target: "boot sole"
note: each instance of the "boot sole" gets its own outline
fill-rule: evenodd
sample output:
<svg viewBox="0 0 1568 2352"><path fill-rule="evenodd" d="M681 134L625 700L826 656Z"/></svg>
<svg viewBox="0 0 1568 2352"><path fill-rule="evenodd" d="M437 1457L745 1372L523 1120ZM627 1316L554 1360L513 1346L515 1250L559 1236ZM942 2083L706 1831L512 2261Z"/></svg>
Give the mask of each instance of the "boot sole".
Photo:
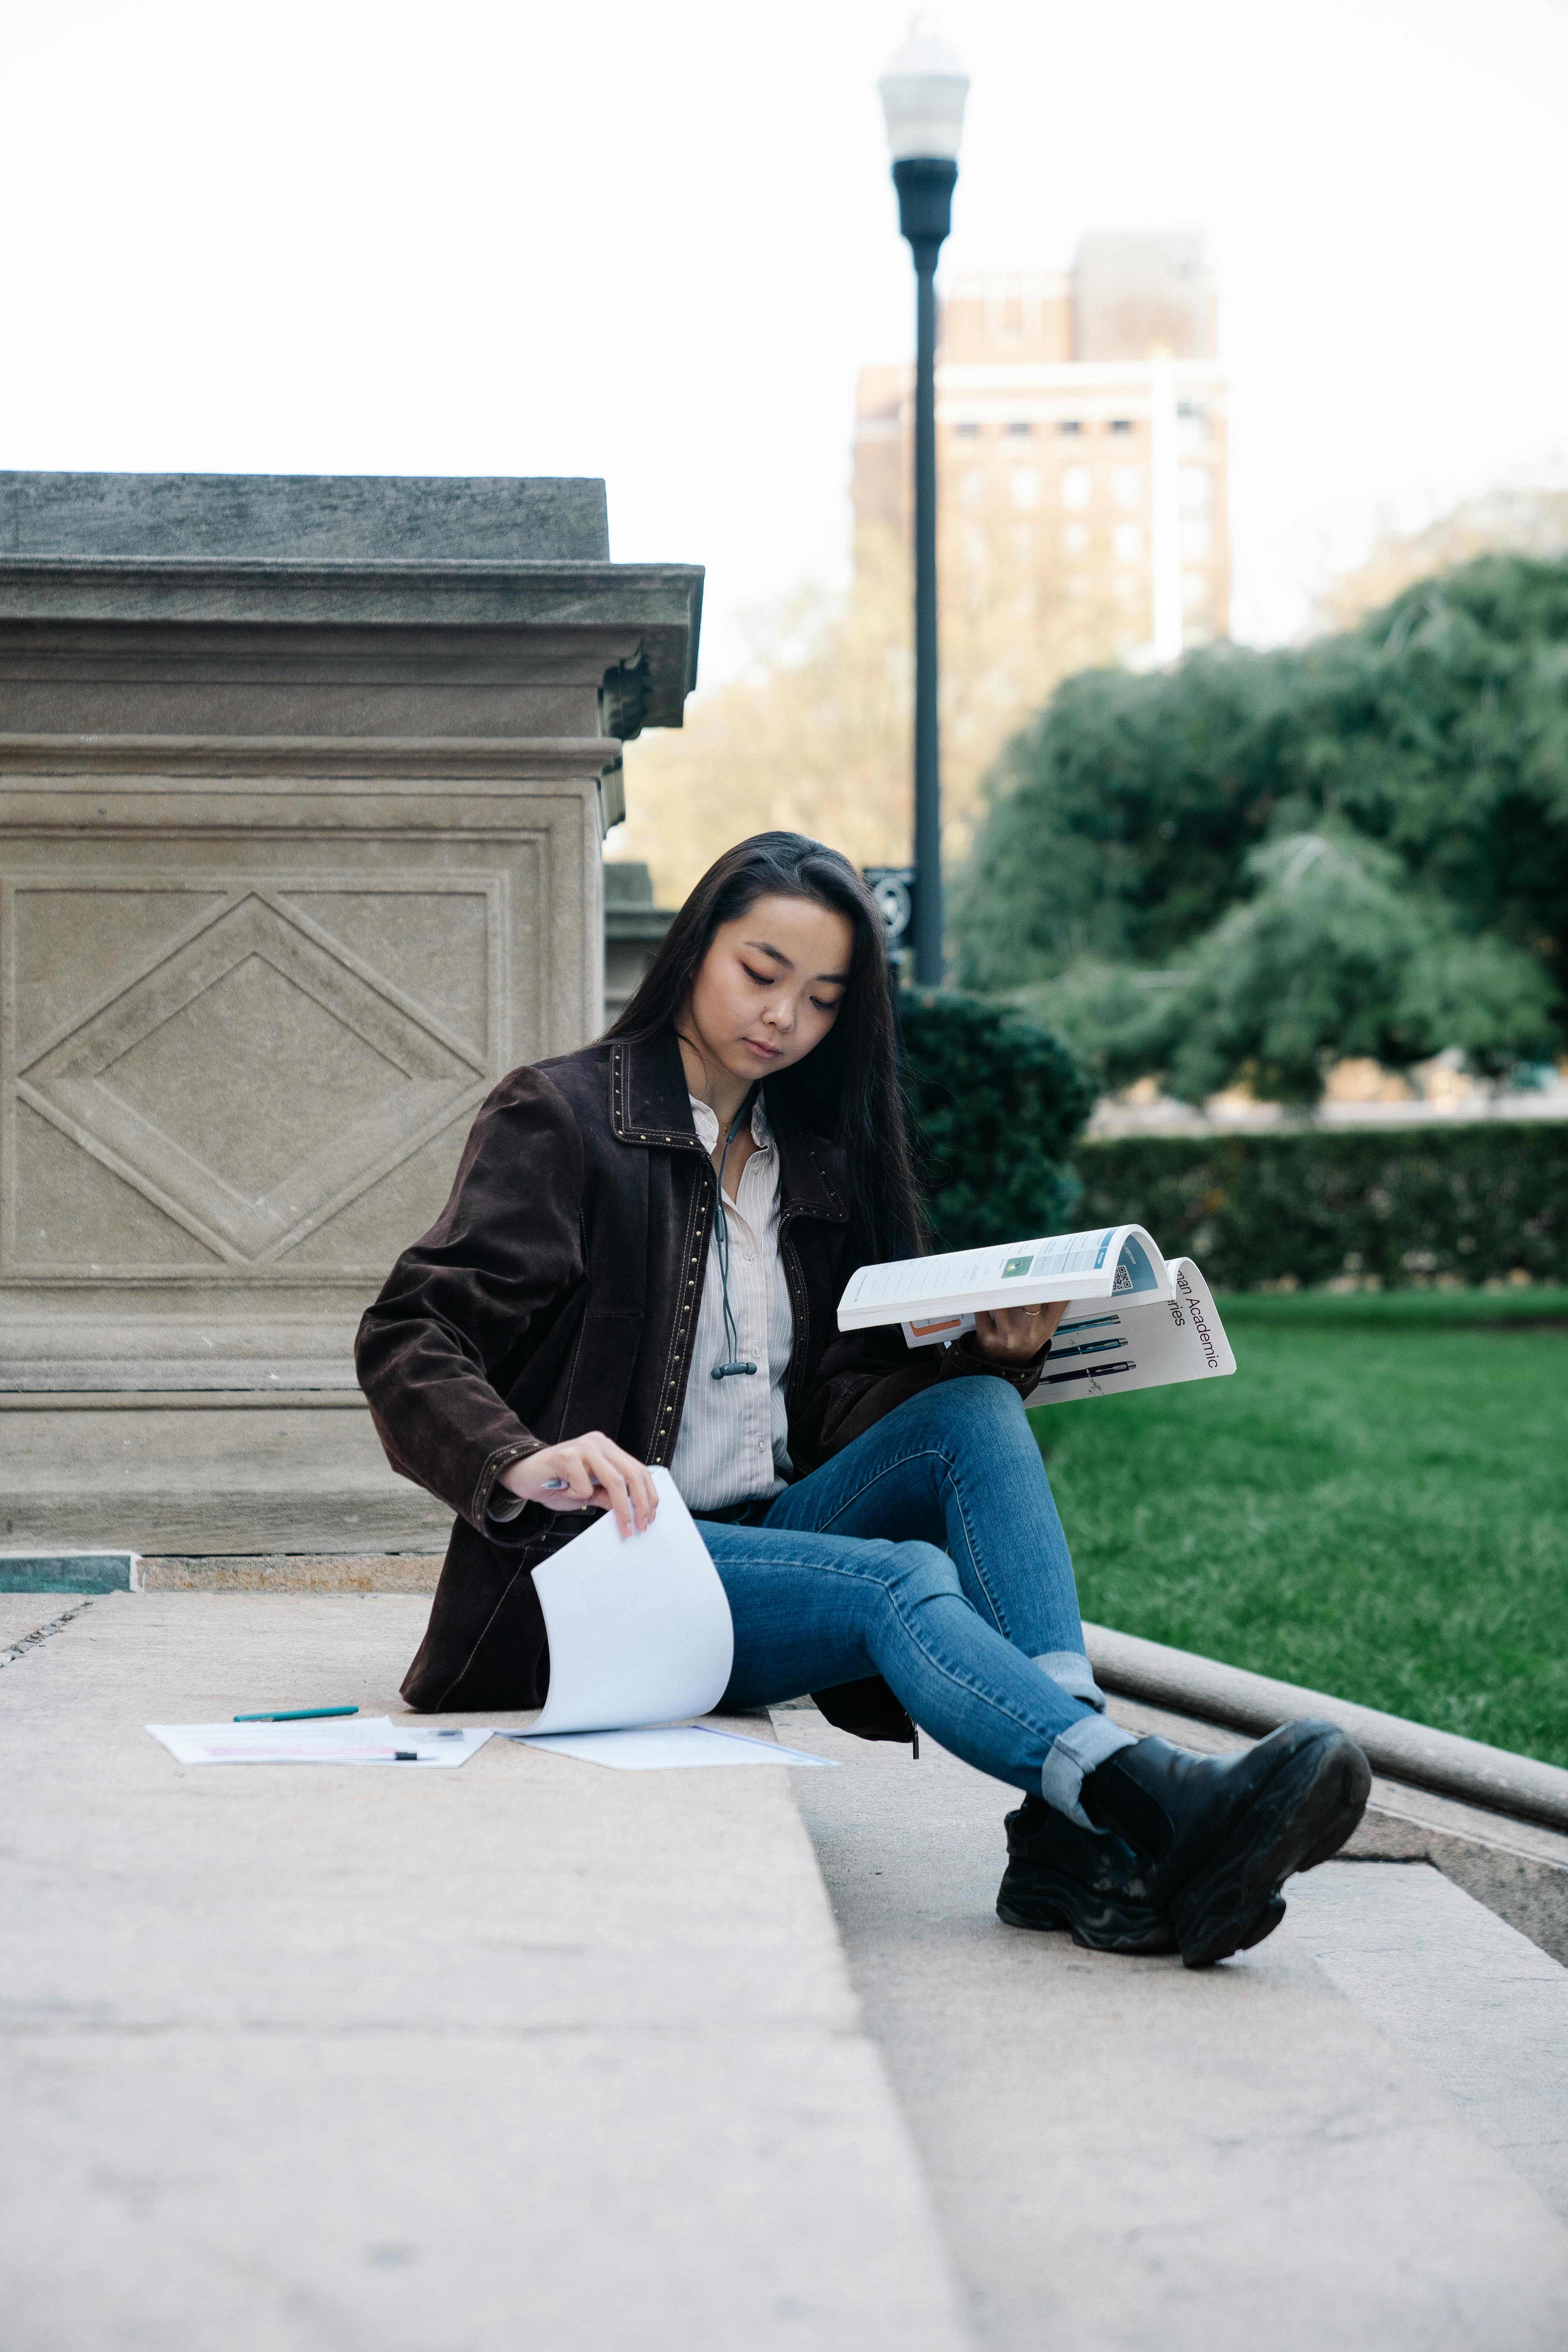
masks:
<svg viewBox="0 0 1568 2352"><path fill-rule="evenodd" d="M1365 1758L1347 1735L1325 1725L1287 1756L1217 1853L1173 1895L1168 1908L1185 1967L1203 1969L1264 1938L1285 1915L1282 1900L1277 1916L1263 1923L1283 1881L1298 1870L1315 1866L1339 1850L1362 1821L1372 1782Z"/></svg>
<svg viewBox="0 0 1568 2352"><path fill-rule="evenodd" d="M997 1916L1007 1926L1035 1931L1067 1930L1081 1948L1121 1953L1167 1953L1176 1948L1176 1936L1169 1918L1151 1906L1127 1903L1099 1895L1065 1874L1043 1866L1009 1863L996 1901Z"/></svg>

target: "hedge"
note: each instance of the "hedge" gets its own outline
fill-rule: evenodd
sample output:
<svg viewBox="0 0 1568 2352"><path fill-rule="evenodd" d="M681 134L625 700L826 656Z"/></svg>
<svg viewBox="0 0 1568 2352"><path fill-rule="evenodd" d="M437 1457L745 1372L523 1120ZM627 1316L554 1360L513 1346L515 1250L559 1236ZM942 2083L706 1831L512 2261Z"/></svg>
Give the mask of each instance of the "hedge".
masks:
<svg viewBox="0 0 1568 2352"><path fill-rule="evenodd" d="M1241 1290L1273 1285L1313 1286L1351 1277L1369 1286L1399 1287L1457 1280L1468 1286L1511 1278L1568 1283L1568 1124L1523 1122L1353 1132L1115 1139L1081 1144L1075 1161L1083 1187L1077 1217L1084 1228L1131 1221L1145 1225L1166 1255L1192 1255L1215 1287Z"/></svg>
<svg viewBox="0 0 1568 2352"><path fill-rule="evenodd" d="M907 1078L916 1133L917 1156L934 1249L950 1249L1060 1230L1076 1212L1079 1185L1068 1162L1093 1101L1089 1076L1063 1041L1016 1011L954 992L908 992L900 999Z"/></svg>

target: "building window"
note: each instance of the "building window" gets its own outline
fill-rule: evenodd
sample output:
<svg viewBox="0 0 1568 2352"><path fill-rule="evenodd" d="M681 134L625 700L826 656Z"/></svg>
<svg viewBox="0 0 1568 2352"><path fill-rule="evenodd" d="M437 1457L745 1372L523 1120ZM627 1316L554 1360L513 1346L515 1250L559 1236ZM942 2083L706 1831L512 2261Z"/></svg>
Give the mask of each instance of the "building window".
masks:
<svg viewBox="0 0 1568 2352"><path fill-rule="evenodd" d="M1058 421L1057 429L1059 434L1065 436L1079 436L1083 430L1081 423L1077 420Z"/></svg>
<svg viewBox="0 0 1568 2352"><path fill-rule="evenodd" d="M1202 559L1210 556L1213 549L1213 530L1211 520L1205 515L1188 516L1182 518L1179 536L1180 551L1183 558Z"/></svg>
<svg viewBox="0 0 1568 2352"><path fill-rule="evenodd" d="M962 422L953 428L955 436L962 439L975 439L979 437L981 427L977 422Z"/></svg>
<svg viewBox="0 0 1568 2352"><path fill-rule="evenodd" d="M1210 510L1213 500L1213 475L1206 467L1181 467L1178 478L1179 503L1184 514L1205 514Z"/></svg>
<svg viewBox="0 0 1568 2352"><path fill-rule="evenodd" d="M1142 560L1143 550L1142 530L1137 522L1120 522L1114 528L1112 538L1113 553L1118 562L1135 563Z"/></svg>
<svg viewBox="0 0 1568 2352"><path fill-rule="evenodd" d="M1060 537L1062 550L1068 554L1080 554L1089 547L1090 534L1088 525L1081 522L1072 522L1063 526Z"/></svg>
<svg viewBox="0 0 1568 2352"><path fill-rule="evenodd" d="M1109 429L1112 435L1131 435L1135 431L1134 422L1130 419L1120 418L1111 420Z"/></svg>
<svg viewBox="0 0 1568 2352"><path fill-rule="evenodd" d="M1069 509L1085 509L1090 502L1092 479L1089 469L1083 466L1072 466L1065 468L1061 478L1061 496L1063 505Z"/></svg>
<svg viewBox="0 0 1568 2352"><path fill-rule="evenodd" d="M963 472L958 480L958 493L961 502L969 506L978 506L984 502L986 488L986 475L976 467Z"/></svg>
<svg viewBox="0 0 1568 2352"><path fill-rule="evenodd" d="M1018 509L1026 511L1034 509L1039 503L1040 487L1038 475L1033 468L1016 467L1011 472L1009 486L1013 503Z"/></svg>
<svg viewBox="0 0 1568 2352"><path fill-rule="evenodd" d="M1189 621L1206 622L1211 614L1212 589L1210 581L1203 574L1184 572L1182 578L1182 604L1184 614Z"/></svg>
<svg viewBox="0 0 1568 2352"><path fill-rule="evenodd" d="M1179 404L1177 414L1179 445L1187 447L1201 446L1211 438L1211 428L1207 411L1193 404Z"/></svg>
<svg viewBox="0 0 1568 2352"><path fill-rule="evenodd" d="M963 554L968 564L973 569L980 570L985 567L989 553L989 544L987 535L984 530L972 526L964 531L963 541Z"/></svg>
<svg viewBox="0 0 1568 2352"><path fill-rule="evenodd" d="M1027 437L1033 435L1034 425L1028 421L1010 421L1005 428L1009 436L1017 437Z"/></svg>
<svg viewBox="0 0 1568 2352"><path fill-rule="evenodd" d="M1142 502L1143 478L1141 467L1122 466L1113 469L1110 478L1111 495L1115 505L1124 509L1136 509Z"/></svg>

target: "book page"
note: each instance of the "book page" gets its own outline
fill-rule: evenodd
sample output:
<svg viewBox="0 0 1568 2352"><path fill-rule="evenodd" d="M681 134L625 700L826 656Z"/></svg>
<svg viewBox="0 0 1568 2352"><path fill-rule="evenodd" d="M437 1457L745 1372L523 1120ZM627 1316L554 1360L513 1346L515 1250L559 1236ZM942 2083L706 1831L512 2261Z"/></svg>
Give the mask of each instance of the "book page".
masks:
<svg viewBox="0 0 1568 2352"><path fill-rule="evenodd" d="M343 1765L411 1765L448 1768L460 1766L492 1736L489 1729L437 1730L413 1721L358 1716L323 1720L237 1722L190 1725L149 1725L144 1727L182 1764L241 1763L305 1763Z"/></svg>
<svg viewBox="0 0 1568 2352"><path fill-rule="evenodd" d="M1237 1363L1205 1281L1191 1259L1180 1258L1168 1262L1173 1288L1169 1298L1123 1293L1105 1302L1091 1300L1070 1304L1055 1336L1040 1383L1025 1402L1031 1407L1232 1374Z"/></svg>
<svg viewBox="0 0 1568 2352"><path fill-rule="evenodd" d="M851 1279L838 1306L838 1328L846 1331L894 1323L931 1326L942 1318L1004 1307L1135 1291L1167 1297L1170 1284L1163 1256L1150 1236L1140 1227L1123 1225L862 1267Z"/></svg>

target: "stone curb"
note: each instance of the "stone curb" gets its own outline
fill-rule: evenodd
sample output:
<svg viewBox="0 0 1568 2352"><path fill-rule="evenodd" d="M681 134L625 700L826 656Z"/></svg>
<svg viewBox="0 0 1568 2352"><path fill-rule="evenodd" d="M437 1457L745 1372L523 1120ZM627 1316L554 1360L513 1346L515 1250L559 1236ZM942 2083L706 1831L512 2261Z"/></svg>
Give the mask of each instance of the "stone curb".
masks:
<svg viewBox="0 0 1568 2352"><path fill-rule="evenodd" d="M1098 1677L1108 1691L1257 1735L1310 1716L1331 1721L1355 1738L1377 1773L1491 1811L1568 1832L1568 1770L1136 1636L1086 1623L1085 1642Z"/></svg>

